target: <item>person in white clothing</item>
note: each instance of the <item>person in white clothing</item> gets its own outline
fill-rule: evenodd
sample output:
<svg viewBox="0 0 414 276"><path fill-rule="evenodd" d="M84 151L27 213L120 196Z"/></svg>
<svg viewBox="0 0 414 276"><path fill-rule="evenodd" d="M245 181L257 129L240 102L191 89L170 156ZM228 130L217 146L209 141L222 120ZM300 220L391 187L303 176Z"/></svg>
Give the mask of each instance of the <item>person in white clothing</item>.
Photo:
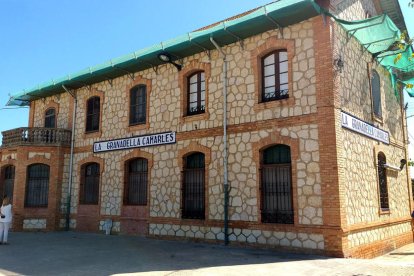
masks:
<svg viewBox="0 0 414 276"><path fill-rule="evenodd" d="M12 220L12 205L10 204L10 200L6 195L3 200L2 205L0 209L0 244L8 245L8 233Z"/></svg>

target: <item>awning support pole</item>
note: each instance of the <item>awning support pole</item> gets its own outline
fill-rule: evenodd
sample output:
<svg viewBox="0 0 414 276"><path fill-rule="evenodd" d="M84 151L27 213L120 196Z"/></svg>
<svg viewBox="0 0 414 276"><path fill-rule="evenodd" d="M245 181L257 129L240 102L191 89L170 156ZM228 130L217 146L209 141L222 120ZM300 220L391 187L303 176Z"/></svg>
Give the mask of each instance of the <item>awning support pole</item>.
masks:
<svg viewBox="0 0 414 276"><path fill-rule="evenodd" d="M224 144L223 151L223 155L224 181L223 185L224 191L224 244L228 246L229 240L228 226L229 222L228 218L229 200L229 196L228 173L228 156L227 133L227 66L226 55L220 46L216 42L211 36L210 40L215 47L221 55L223 60L223 146Z"/></svg>

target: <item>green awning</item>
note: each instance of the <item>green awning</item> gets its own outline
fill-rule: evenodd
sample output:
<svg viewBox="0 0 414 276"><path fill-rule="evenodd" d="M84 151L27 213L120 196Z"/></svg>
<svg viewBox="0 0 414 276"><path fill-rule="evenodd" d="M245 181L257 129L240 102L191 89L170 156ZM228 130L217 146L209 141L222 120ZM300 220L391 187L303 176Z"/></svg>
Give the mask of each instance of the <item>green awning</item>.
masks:
<svg viewBox="0 0 414 276"><path fill-rule="evenodd" d="M6 105L14 105L21 106L28 105L30 101L64 92L62 85L72 89L76 89L89 85L122 76L129 72L131 73L147 69L162 64L156 56L163 51L167 51L176 59L193 55L202 51L215 49L210 41L210 37L213 37L219 45L227 45L260 33L273 29L288 26L297 23L315 16L321 13L320 7L312 0L283 0L266 5L252 11L240 17L227 20L208 28L192 32L186 34L112 60L96 66L90 67L70 75L44 83L32 88L13 95Z"/></svg>
<svg viewBox="0 0 414 276"><path fill-rule="evenodd" d="M365 48L369 52L377 59L379 63L387 69L392 75L393 83L399 82L406 86L408 84L412 84L414 80L413 78L405 78L405 73L414 72L414 59L412 46L401 43L401 32L387 15L382 15L363 20L349 22L334 17L337 22L346 30L348 35L354 36ZM414 90L406 87L409 96L414 97Z"/></svg>

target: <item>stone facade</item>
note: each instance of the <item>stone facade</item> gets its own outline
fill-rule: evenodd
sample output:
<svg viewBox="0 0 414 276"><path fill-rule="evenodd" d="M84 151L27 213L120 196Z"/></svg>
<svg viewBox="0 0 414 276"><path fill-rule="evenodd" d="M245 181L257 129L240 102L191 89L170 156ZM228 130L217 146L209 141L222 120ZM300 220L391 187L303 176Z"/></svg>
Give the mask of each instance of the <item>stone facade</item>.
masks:
<svg viewBox="0 0 414 276"><path fill-rule="evenodd" d="M383 214L379 210L376 154L382 150L391 164L397 164L406 154L403 115L399 100L394 94L385 70L375 63L353 38L348 41L342 29L334 22L318 16L279 30L272 30L243 39L243 45L235 43L223 47L228 65L228 179L230 187L229 218L229 242L275 247L338 256L371 257L389 249L389 244L376 244L385 239L396 246L412 241L412 230L409 219L411 198L408 183L407 171L388 173L390 212ZM113 221L112 232L128 234L224 241L223 152L223 61L217 50L182 57L183 70L179 72L169 64L137 72L76 90L77 104L76 117L72 118L75 101L68 92L31 102L29 127L43 127L45 111L53 106L57 114L57 127L70 129L75 119L75 139L72 188L69 192L69 148L36 148L0 149L0 167L25 160L17 168L21 174L15 181L16 208L17 218L14 227L18 229L63 229L66 224L65 216L70 197L70 228L80 231L104 231L107 218ZM260 151L276 143L290 146L292 195L294 219L293 224L262 223L261 213L260 178ZM202 152L205 157L205 220L185 219L181 217L181 199L183 158L191 152ZM288 58L289 98L270 102L260 102L261 80L260 59L275 49L286 49ZM47 216L44 210L27 210L23 203L27 165L36 162L49 164L54 168L51 177L53 184L51 215ZM129 206L124 204L125 163L134 158L145 158L148 162L148 200L145 206ZM177 143L126 150L93 153L93 142L157 133L176 131ZM206 93L206 113L185 117L186 91L186 77L198 70L205 71ZM385 145L340 127L340 110L345 111L390 133L391 145ZM94 162L100 165L99 201L97 205L80 204L81 177L82 166ZM146 123L134 126L129 125L129 90L139 84L145 84L147 88ZM377 14L372 1L342 1L336 7L337 14L343 19L361 19L368 13ZM380 120L373 118L369 77L367 68L374 68L381 74L382 108L384 116ZM85 132L87 100L94 95L100 98L100 131ZM345 64L342 72L333 70L333 62L340 52ZM364 246L373 246L371 251Z"/></svg>

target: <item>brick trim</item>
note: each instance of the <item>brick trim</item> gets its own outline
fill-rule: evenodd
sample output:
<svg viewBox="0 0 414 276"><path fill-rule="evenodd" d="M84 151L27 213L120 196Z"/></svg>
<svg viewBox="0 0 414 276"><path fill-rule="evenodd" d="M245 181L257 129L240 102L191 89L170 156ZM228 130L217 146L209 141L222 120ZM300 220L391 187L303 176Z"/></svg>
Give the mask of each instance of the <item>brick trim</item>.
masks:
<svg viewBox="0 0 414 276"><path fill-rule="evenodd" d="M348 245L347 239L342 234L341 229L347 227L347 220L345 207L340 203L345 201L345 189L341 184L340 180L345 169L342 164L338 152L342 151L342 145L338 138L341 137L340 116L340 111L341 99L338 81L334 80L333 63L334 49L333 51L334 23L330 20L326 20L321 16L312 18L314 38L316 87L317 95L317 114L320 160L320 170L323 213L323 222L325 226L334 227L339 231L324 235L325 241L325 250L343 254L344 250Z"/></svg>
<svg viewBox="0 0 414 276"><path fill-rule="evenodd" d="M33 127L34 125L35 108L35 101L31 101L30 103L29 118L28 127Z"/></svg>
<svg viewBox="0 0 414 276"><path fill-rule="evenodd" d="M255 112L261 111L265 109L284 106L294 106L295 102L293 94L293 59L295 55L295 40L291 39L292 40L278 39L275 35L266 39L265 43L264 43L250 52L251 66L253 72L255 83L255 103L253 108ZM288 80L289 98L280 100L276 100L267 102L261 102L262 87L262 83L261 79L262 73L261 59L269 53L281 49L286 49L288 56Z"/></svg>
<svg viewBox="0 0 414 276"><path fill-rule="evenodd" d="M274 145L281 144L286 145L290 147L291 155L291 172L292 198L294 217L294 226L297 226L299 223L298 208L297 185L297 172L296 163L299 158L299 140L285 136L281 136L278 132L272 132L268 137L260 139L258 142L252 143L253 161L256 166L256 182L257 206L259 210L261 204L260 181L260 173L261 155L261 151L269 147ZM258 209L258 222L261 223L261 213ZM267 223L263 225L268 225Z"/></svg>
<svg viewBox="0 0 414 276"><path fill-rule="evenodd" d="M200 62L197 60L193 60L180 71L179 72L179 87L181 92L180 111L181 116L180 117L180 123L184 123L199 120L209 120L209 83L211 76L211 63ZM187 116L187 108L188 92L187 81L188 77L198 71L204 71L205 75L205 113L195 115Z"/></svg>
<svg viewBox="0 0 414 276"><path fill-rule="evenodd" d="M149 119L150 115L150 97L152 89L152 83L151 79L147 79L142 77L142 76L137 75L139 76L135 77L131 84L129 84L126 88L126 94L128 105L128 114L126 124L126 128L128 132L145 129L149 129L150 127ZM130 100L130 93L131 89L141 84L146 86L146 120L145 124L142 124L130 125L129 119L130 120L131 105Z"/></svg>

